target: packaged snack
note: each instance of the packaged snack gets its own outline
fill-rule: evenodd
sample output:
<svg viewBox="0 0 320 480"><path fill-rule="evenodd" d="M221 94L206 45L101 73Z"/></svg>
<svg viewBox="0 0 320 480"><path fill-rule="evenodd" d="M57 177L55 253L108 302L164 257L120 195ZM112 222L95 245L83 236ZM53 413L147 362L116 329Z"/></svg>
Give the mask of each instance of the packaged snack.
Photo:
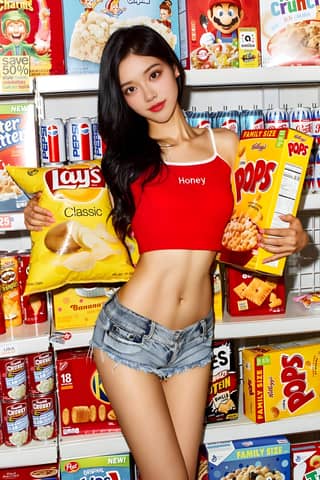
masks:
<svg viewBox="0 0 320 480"><path fill-rule="evenodd" d="M241 135L237 157L235 161L232 179L232 187L234 195L234 209L230 220L226 226L222 240L222 250L218 256L218 260L247 270L282 276L286 258L267 263L263 262L272 255L258 245L260 229L275 228L288 228L288 224L279 218L281 214L296 214L298 207L313 141L313 137L292 129L262 129L260 130L244 130Z"/></svg>
<svg viewBox="0 0 320 480"><path fill-rule="evenodd" d="M309 480L318 479L320 472L320 441L310 442L296 443L291 445L291 460L292 474L291 476L292 480Z"/></svg>
<svg viewBox="0 0 320 480"><path fill-rule="evenodd" d="M54 480L58 480L59 476L58 465L56 464L37 465L22 467L14 467L12 468L0 469L0 480Z"/></svg>
<svg viewBox="0 0 320 480"><path fill-rule="evenodd" d="M63 167L19 168L7 167L9 173L21 188L29 194L42 192L39 204L52 212L55 219L55 223L41 230L31 232L32 245L29 274L27 278L24 294L28 295L58 288L66 284L101 283L116 283L128 280L133 272L133 268L126 249L118 239L113 229L112 221L109 215L111 208L109 196L99 163L93 161ZM132 254L134 259L136 254L133 250Z"/></svg>
<svg viewBox="0 0 320 480"><path fill-rule="evenodd" d="M272 0L260 0L261 33L262 51L262 66L265 67L299 65L320 65L320 46L319 42L320 28L320 6L318 1L291 2L275 2Z"/></svg>
<svg viewBox="0 0 320 480"><path fill-rule="evenodd" d="M111 34L117 29L137 24L150 26L159 32L168 42L175 51L178 57L180 56L180 48L178 18L178 0L165 0L157 2L134 2L130 0L81 0L63 0L63 10L65 30L65 45L67 69L68 73L93 73L98 72L102 51Z"/></svg>
<svg viewBox="0 0 320 480"><path fill-rule="evenodd" d="M76 480L81 479L100 480L129 480L134 477L130 474L133 468L133 462L129 453L122 453L124 454L119 454L82 458L78 458L70 460L64 460L60 461L60 480Z"/></svg>
<svg viewBox="0 0 320 480"><path fill-rule="evenodd" d="M293 300L298 303L300 303L307 309L320 311L320 291L315 291L317 292L313 292L307 293L293 297Z"/></svg>

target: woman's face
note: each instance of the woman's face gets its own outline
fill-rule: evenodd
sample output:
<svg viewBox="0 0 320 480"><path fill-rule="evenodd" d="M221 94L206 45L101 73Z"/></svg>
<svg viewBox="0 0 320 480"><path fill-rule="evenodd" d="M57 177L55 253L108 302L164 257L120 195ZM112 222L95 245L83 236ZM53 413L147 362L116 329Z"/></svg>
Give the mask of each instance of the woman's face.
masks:
<svg viewBox="0 0 320 480"><path fill-rule="evenodd" d="M164 123L170 119L177 105L178 88L176 80L179 73L177 68L173 68L161 60L155 57L130 54L120 63L119 70L119 79L122 92L125 100L129 107L138 114L144 117L149 121L159 123Z"/></svg>

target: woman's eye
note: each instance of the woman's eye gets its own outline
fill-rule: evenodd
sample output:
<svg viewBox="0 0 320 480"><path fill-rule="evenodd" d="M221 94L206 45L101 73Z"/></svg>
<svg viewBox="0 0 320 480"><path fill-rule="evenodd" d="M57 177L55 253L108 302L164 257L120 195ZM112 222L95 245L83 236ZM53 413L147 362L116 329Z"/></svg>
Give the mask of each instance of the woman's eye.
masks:
<svg viewBox="0 0 320 480"><path fill-rule="evenodd" d="M124 94L126 95L130 95L131 94L135 91L135 87L131 86L133 87L128 87L124 90Z"/></svg>
<svg viewBox="0 0 320 480"><path fill-rule="evenodd" d="M160 72L159 71L155 71L150 74L152 75L150 75L152 79L155 79L159 77L160 76Z"/></svg>

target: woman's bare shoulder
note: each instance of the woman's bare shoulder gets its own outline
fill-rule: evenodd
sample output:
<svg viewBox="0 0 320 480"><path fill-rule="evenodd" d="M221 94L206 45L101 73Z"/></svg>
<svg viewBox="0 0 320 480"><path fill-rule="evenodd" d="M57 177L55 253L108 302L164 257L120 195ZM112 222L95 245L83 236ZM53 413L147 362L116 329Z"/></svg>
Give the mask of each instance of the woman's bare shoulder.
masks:
<svg viewBox="0 0 320 480"><path fill-rule="evenodd" d="M238 135L234 132L228 129L224 128L217 128L212 130L214 134L217 152L231 167L233 166L236 156L238 148L239 143L239 139Z"/></svg>

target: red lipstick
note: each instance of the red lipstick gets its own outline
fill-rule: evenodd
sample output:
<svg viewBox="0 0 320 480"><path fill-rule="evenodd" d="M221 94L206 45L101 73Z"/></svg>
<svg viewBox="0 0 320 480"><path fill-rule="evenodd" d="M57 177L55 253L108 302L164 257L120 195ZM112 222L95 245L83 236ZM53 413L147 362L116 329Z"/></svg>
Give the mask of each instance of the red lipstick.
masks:
<svg viewBox="0 0 320 480"><path fill-rule="evenodd" d="M163 102L160 102L152 106L149 110L153 112L158 112L162 110L165 104L165 101L161 101Z"/></svg>

